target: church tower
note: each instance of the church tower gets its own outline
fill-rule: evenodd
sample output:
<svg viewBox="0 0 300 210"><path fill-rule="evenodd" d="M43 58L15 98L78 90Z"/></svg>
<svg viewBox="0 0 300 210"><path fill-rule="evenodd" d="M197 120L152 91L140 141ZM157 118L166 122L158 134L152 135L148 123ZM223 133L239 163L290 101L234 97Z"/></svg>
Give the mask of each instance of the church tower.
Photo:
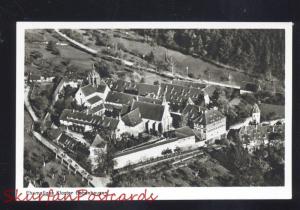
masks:
<svg viewBox="0 0 300 210"><path fill-rule="evenodd" d="M167 93L168 89L167 85L166 85L163 97L162 104L164 107L164 111L162 119L163 132L169 131L171 129L172 121L172 117L170 111L170 107L169 103L166 98Z"/></svg>
<svg viewBox="0 0 300 210"><path fill-rule="evenodd" d="M96 72L94 64L92 64L92 71L89 73L88 78L89 84L90 84L95 87L98 87L99 83L100 85L100 80L101 80L100 76L98 72Z"/></svg>
<svg viewBox="0 0 300 210"><path fill-rule="evenodd" d="M252 108L252 119L255 123L259 124L260 122L260 111L259 106L255 103Z"/></svg>

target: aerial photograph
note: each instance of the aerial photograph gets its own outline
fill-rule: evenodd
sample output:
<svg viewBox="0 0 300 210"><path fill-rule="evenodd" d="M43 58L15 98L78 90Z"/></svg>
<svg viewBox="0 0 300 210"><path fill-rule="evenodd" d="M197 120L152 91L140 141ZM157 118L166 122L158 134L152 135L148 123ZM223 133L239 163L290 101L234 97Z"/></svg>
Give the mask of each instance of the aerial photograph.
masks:
<svg viewBox="0 0 300 210"><path fill-rule="evenodd" d="M160 28L126 29L98 29L42 28L25 30L24 107L24 133L23 182L25 188L30 187L46 188L53 187L69 188L88 187L216 187L285 186L285 180L285 36L285 29L164 29Z"/></svg>

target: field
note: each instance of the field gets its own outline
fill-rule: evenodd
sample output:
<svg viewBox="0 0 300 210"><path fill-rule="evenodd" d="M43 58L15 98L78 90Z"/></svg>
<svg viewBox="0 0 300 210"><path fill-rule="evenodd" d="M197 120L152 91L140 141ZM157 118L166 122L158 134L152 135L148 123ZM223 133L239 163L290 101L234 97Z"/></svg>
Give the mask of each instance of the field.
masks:
<svg viewBox="0 0 300 210"><path fill-rule="evenodd" d="M56 66L62 65L63 62L67 63L64 68L70 67L78 69L81 71L90 70L92 67L92 62L93 56L74 47L69 45L64 46L58 45L56 46L60 54L56 55L52 54L49 50L46 49L46 44L41 42L35 43L37 42L26 42L26 48L25 50L26 54L30 54L33 51L39 51L42 55L42 59L34 59L34 65L26 65L26 71L30 70L33 72L41 71L42 75L49 76L54 76L53 69ZM68 43L57 39L54 32L50 33L46 31L41 32L40 30L30 30L31 37L38 36L43 36L43 41L46 42L52 40L56 41L60 43Z"/></svg>
<svg viewBox="0 0 300 210"><path fill-rule="evenodd" d="M134 41L129 40L121 38L113 38L118 42L123 44L125 48L132 52L139 52L142 56L142 54L146 55L153 51L155 58L155 60L159 61L163 61L167 52L167 56L172 56L175 62L175 72L183 75L187 75L186 67L188 67L188 72L194 74L195 78L208 79L219 82L223 80L223 78L227 77L229 72L230 72L233 81L237 82L228 82L231 84L237 84L244 81L253 82L254 79L242 73L230 71L226 69L217 66L203 60L199 58L195 58L189 55L186 55L176 51L160 46L151 46L151 44ZM209 77L204 73L207 69L210 73Z"/></svg>

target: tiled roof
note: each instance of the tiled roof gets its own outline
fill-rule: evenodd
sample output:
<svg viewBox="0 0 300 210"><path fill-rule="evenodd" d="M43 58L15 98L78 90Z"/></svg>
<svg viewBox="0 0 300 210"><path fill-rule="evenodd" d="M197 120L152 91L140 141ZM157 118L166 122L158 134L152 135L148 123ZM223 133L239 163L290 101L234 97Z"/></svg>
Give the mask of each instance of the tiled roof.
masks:
<svg viewBox="0 0 300 210"><path fill-rule="evenodd" d="M72 150L78 143L78 142L69 136L64 133L61 133L63 134L59 137L58 142L64 146L65 148L70 149Z"/></svg>
<svg viewBox="0 0 300 210"><path fill-rule="evenodd" d="M150 103L157 104L162 104L162 100L148 97L138 96L137 97L137 101Z"/></svg>
<svg viewBox="0 0 300 210"><path fill-rule="evenodd" d="M164 110L164 106L162 105L148 103L142 102L136 102L136 100L133 104L132 108L133 110L137 108L139 108L140 114L141 112L141 117L147 119L158 121L161 121L163 116Z"/></svg>
<svg viewBox="0 0 300 210"><path fill-rule="evenodd" d="M125 104L128 105L132 104L133 100L134 100L134 96L127 94L114 91L110 91L107 96L106 98L106 102L121 104Z"/></svg>
<svg viewBox="0 0 300 210"><path fill-rule="evenodd" d="M102 98L98 96L93 96L93 97L87 100L90 104L94 104L102 100Z"/></svg>
<svg viewBox="0 0 300 210"><path fill-rule="evenodd" d="M91 114L95 113L105 108L104 105L105 104L101 104L96 106L90 110Z"/></svg>
<svg viewBox="0 0 300 210"><path fill-rule="evenodd" d="M94 139L92 144L91 145L92 147L103 148L105 147L106 143L104 139L98 134L97 134Z"/></svg>
<svg viewBox="0 0 300 210"><path fill-rule="evenodd" d="M73 112L70 110L65 109L62 114L61 113L60 120L62 120L80 124L89 125L97 127L102 127L107 128L111 130L115 130L117 128L119 121L118 119L110 118L110 117L87 114L82 112Z"/></svg>
<svg viewBox="0 0 300 210"><path fill-rule="evenodd" d="M183 138L193 136L195 136L195 134L193 130L187 126L185 126L180 128L179 128L175 130L175 135L178 137Z"/></svg>
<svg viewBox="0 0 300 210"><path fill-rule="evenodd" d="M204 94L203 94L202 90L195 88L190 88L188 87L171 84L169 84L163 83L162 85L161 83L161 87L159 95L160 98L163 98L166 88L167 88L166 96L166 100L175 103L182 103L186 102L190 97L193 101L197 101L200 97L200 99L203 98Z"/></svg>
<svg viewBox="0 0 300 210"><path fill-rule="evenodd" d="M149 94L152 94L156 96L158 94L159 86L155 85L146 84L142 83L138 83L137 85L138 95L145 96Z"/></svg>
<svg viewBox="0 0 300 210"><path fill-rule="evenodd" d="M61 129L57 128L59 129L50 129L49 131L49 135L51 138L51 140L58 138L61 133L62 135L62 133Z"/></svg>
<svg viewBox="0 0 300 210"><path fill-rule="evenodd" d="M100 84L98 86L96 91L102 93L104 93L106 89L107 86L105 82L101 81L100 80Z"/></svg>
<svg viewBox="0 0 300 210"><path fill-rule="evenodd" d="M95 91L96 93L96 89L90 84L87 85L83 87L81 87L81 89L82 93L86 96L88 96L94 93Z"/></svg>
<svg viewBox="0 0 300 210"><path fill-rule="evenodd" d="M225 117L221 112L217 110L212 109L210 110L206 110L204 113L204 124L208 125L209 124L213 123L220 120Z"/></svg>
<svg viewBox="0 0 300 210"><path fill-rule="evenodd" d="M182 115L186 117L196 123L201 123L202 121L202 115L201 111L204 111L204 108L196 105L187 104L182 113Z"/></svg>
<svg viewBox="0 0 300 210"><path fill-rule="evenodd" d="M125 125L133 127L137 125L142 122L141 114L139 110L139 108L137 108L133 110L128 113L122 117L122 121L126 124Z"/></svg>
<svg viewBox="0 0 300 210"><path fill-rule="evenodd" d="M122 108L120 112L121 116L122 116L127 113L128 113L129 109L130 111L130 106L128 105L122 105Z"/></svg>

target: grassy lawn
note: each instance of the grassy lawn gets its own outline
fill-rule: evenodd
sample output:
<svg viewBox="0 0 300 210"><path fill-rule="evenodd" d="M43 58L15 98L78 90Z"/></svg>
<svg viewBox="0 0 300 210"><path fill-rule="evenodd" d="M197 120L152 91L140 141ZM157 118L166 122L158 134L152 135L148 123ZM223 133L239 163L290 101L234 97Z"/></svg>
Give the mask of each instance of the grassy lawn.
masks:
<svg viewBox="0 0 300 210"><path fill-rule="evenodd" d="M60 52L60 56L64 58L75 60L84 60L91 59L93 56L78 49L68 45L66 46L57 46Z"/></svg>
<svg viewBox="0 0 300 210"><path fill-rule="evenodd" d="M176 72L182 75L186 75L186 68L188 65L189 73L193 73L196 78L208 79L204 72L204 71L208 69L210 73L210 80L215 81L222 81L221 77L226 77L228 72L230 72L232 77L232 81L238 81L230 84L237 84L243 81L253 81L252 78L242 73L229 71L225 69L212 64L201 59L192 57L193 56L183 54L177 51L171 50L161 46L154 46L154 47L147 43L138 42L120 38L114 38L117 42L121 43L130 51L135 51L141 54L148 54L153 51L156 60L164 60L166 51L170 57L171 55L176 62L175 67L175 72Z"/></svg>

